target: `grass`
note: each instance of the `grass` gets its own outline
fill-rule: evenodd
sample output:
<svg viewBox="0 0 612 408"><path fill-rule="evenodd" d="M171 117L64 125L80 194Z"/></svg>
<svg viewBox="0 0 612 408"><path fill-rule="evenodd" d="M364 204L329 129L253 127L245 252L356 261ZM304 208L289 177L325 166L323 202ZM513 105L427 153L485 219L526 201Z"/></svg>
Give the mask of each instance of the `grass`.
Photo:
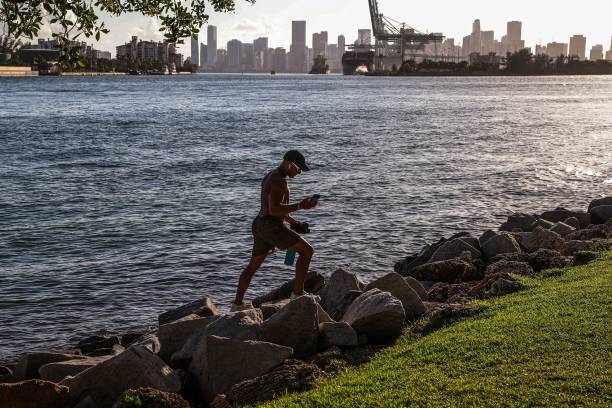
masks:
<svg viewBox="0 0 612 408"><path fill-rule="evenodd" d="M406 332L393 346L377 354L369 363L359 367L349 368L337 376L323 380L313 389L305 393L289 394L260 406L267 407L378 407L417 406L612 406L612 251L607 251L591 263L548 274L545 278L521 280L528 286L521 292L484 302L485 309L482 313L418 338Z"/></svg>

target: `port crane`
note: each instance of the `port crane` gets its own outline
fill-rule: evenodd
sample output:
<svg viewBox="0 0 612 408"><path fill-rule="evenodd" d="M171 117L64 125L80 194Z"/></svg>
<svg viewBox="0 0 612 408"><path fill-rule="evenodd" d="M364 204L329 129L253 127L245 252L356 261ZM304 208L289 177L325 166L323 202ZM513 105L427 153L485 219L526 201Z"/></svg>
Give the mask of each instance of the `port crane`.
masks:
<svg viewBox="0 0 612 408"><path fill-rule="evenodd" d="M384 59L399 59L403 64L407 55L413 57L420 51L424 50L426 44L433 43L440 43L445 37L440 33L423 33L418 31L411 27L385 16L379 12L377 0L368 0L374 40L374 63L377 69L383 69Z"/></svg>

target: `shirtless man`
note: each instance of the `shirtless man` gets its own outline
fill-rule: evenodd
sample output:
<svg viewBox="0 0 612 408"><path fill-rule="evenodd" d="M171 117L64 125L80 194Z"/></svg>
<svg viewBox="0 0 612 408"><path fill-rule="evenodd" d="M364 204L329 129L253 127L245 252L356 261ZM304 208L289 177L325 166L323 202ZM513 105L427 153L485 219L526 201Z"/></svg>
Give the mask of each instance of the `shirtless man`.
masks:
<svg viewBox="0 0 612 408"><path fill-rule="evenodd" d="M283 161L279 167L269 172L262 181L261 200L261 208L252 225L252 230L254 241L252 255L249 263L240 277L235 300L231 307L231 311L241 310L252 306L243 304L243 298L252 278L268 254L272 253L275 247L282 250L289 249L298 253L292 298L304 294L304 282L313 253L313 248L296 232L287 227L285 223L294 224L301 224L289 215L294 212L314 208L317 204L317 197L308 197L296 204L289 204L289 191L286 177L293 178L300 173L309 169L302 154L295 150L290 150L284 156Z"/></svg>

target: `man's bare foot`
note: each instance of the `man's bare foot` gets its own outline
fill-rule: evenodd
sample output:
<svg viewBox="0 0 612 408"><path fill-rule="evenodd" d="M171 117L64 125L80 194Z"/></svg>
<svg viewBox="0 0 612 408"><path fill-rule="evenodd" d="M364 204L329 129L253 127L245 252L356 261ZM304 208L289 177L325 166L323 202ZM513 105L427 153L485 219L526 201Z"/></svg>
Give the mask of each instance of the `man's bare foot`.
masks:
<svg viewBox="0 0 612 408"><path fill-rule="evenodd" d="M253 309L253 305L249 302L238 304L232 302L230 309L230 313L235 312L251 309Z"/></svg>
<svg viewBox="0 0 612 408"><path fill-rule="evenodd" d="M291 293L290 300L292 300L302 296L308 296L313 298L317 304L321 300L320 296L309 293L305 291L300 294L296 294L293 292Z"/></svg>

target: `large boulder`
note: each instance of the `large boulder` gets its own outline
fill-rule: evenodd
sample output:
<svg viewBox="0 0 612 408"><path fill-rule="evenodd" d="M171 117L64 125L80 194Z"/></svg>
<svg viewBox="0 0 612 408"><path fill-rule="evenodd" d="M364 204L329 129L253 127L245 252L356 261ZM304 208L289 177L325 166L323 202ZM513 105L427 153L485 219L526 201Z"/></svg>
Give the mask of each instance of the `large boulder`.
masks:
<svg viewBox="0 0 612 408"><path fill-rule="evenodd" d="M529 255L529 263L533 269L537 272L547 269L558 268L562 268L568 265L571 261L569 257L562 256L559 252L551 249L542 248L530 254Z"/></svg>
<svg viewBox="0 0 612 408"><path fill-rule="evenodd" d="M428 244L423 247L420 252L414 255L406 257L402 261L398 262L394 265L394 271L398 273L403 276L408 276L410 271L411 271L416 267L427 263L436 250L448 240L442 238L436 243L430 245Z"/></svg>
<svg viewBox="0 0 612 408"><path fill-rule="evenodd" d="M425 300L427 297L427 292L422 284L412 276L409 276L404 278L405 280L411 287L419 296L421 300Z"/></svg>
<svg viewBox="0 0 612 408"><path fill-rule="evenodd" d="M319 324L319 331L321 348L323 349L334 346L339 346L346 347L358 345L358 337L356 332L347 322L325 322Z"/></svg>
<svg viewBox="0 0 612 408"><path fill-rule="evenodd" d="M126 390L116 401L112 408L134 408L138 407L147 408L190 408L189 404L180 394L164 392L150 387L144 387L140 388Z"/></svg>
<svg viewBox="0 0 612 408"><path fill-rule="evenodd" d="M606 196L608 197L604 197L592 200L588 207L588 212L591 212L592 208L605 205L612 205L612 196Z"/></svg>
<svg viewBox="0 0 612 408"><path fill-rule="evenodd" d="M437 249L427 263L442 261L459 257L461 256L463 252L468 251L474 259L479 258L482 256L481 252L477 249L460 238L458 238L446 242Z"/></svg>
<svg viewBox="0 0 612 408"><path fill-rule="evenodd" d="M26 381L11 383L0 383L0 407L7 408L55 408L70 407L68 388L48 381L40 380L28 380Z"/></svg>
<svg viewBox="0 0 612 408"><path fill-rule="evenodd" d="M475 266L470 262L457 259L451 259L451 260L429 263L418 267L411 271L411 276L420 281L451 282L458 280L466 281L477 280L482 277Z"/></svg>
<svg viewBox="0 0 612 408"><path fill-rule="evenodd" d="M345 313L341 320L351 325L356 330L358 334L365 334L370 341L384 343L391 341L401 334L405 318L405 312L401 302L388 292L384 292L378 289L371 289L358 297L351 305Z"/></svg>
<svg viewBox="0 0 612 408"><path fill-rule="evenodd" d="M486 270L485 275L490 275L500 273L509 273L526 276L532 276L534 272L531 266L526 262L509 261L505 260L502 260L495 263L489 265Z"/></svg>
<svg viewBox="0 0 612 408"><path fill-rule="evenodd" d="M342 301L345 295L352 291L361 291L362 288L361 283L357 276L340 268L333 273L320 292L321 299L320 303L324 310L335 320L339 320L342 316L348 306L345 302Z"/></svg>
<svg viewBox="0 0 612 408"><path fill-rule="evenodd" d="M525 232L531 231L531 225L537 220L534 216L526 214L520 213L514 213L508 217L507 221L500 226L500 231L515 231L517 228Z"/></svg>
<svg viewBox="0 0 612 408"><path fill-rule="evenodd" d="M596 225L597 228L582 229L574 231L563 237L567 240L591 240L604 239L609 235L608 229L604 226Z"/></svg>
<svg viewBox="0 0 612 408"><path fill-rule="evenodd" d="M198 394L207 401L211 401L216 394L225 394L230 390L231 386L245 380L254 378L264 374L280 364L294 353L291 348L266 342L256 341L245 341L214 336L207 336L199 340L193 359L189 368L189 373L193 376Z"/></svg>
<svg viewBox="0 0 612 408"><path fill-rule="evenodd" d="M84 371L73 377L68 377L60 383L70 388L70 401L74 404L88 396L99 406L104 407L111 406L124 391L131 388L150 387L169 392L179 392L182 386L180 377L155 354L143 346L132 346L114 357Z"/></svg>
<svg viewBox="0 0 612 408"><path fill-rule="evenodd" d="M501 296L509 294L520 290L524 286L519 282L502 278L495 280L487 293L488 296Z"/></svg>
<svg viewBox="0 0 612 408"><path fill-rule="evenodd" d="M565 224L571 226L575 230L580 229L580 221L575 217L570 217L563 221Z"/></svg>
<svg viewBox="0 0 612 408"><path fill-rule="evenodd" d="M304 357L315 353L317 348L318 330L318 323L317 305L314 299L310 296L300 296L290 302L282 309L263 322L259 336L260 340L267 342L278 344L292 348L296 356L300 357Z"/></svg>
<svg viewBox="0 0 612 408"><path fill-rule="evenodd" d="M276 301L264 303L259 306L262 312L264 320L270 317L275 313L279 311L289 303L290 299L284 299Z"/></svg>
<svg viewBox="0 0 612 408"><path fill-rule="evenodd" d="M563 237L576 230L577 229L563 222L560 221L556 223L550 229L550 231L558 233L559 235Z"/></svg>
<svg viewBox="0 0 612 408"><path fill-rule="evenodd" d="M211 323L216 320L219 316L200 317L196 314L192 314L176 321L159 326L158 335L160 346L159 356L165 361L169 363L173 354L181 349L190 337L195 333L205 329Z"/></svg>
<svg viewBox="0 0 612 408"><path fill-rule="evenodd" d="M531 231L532 231L537 227L539 226L545 229L549 229L553 227L554 225L554 223L541 218L536 221L535 221L531 227Z"/></svg>
<svg viewBox="0 0 612 408"><path fill-rule="evenodd" d="M612 219L612 205L599 205L601 206L593 207L590 211L592 216L592 220L594 224L605 224L608 220Z"/></svg>
<svg viewBox="0 0 612 408"><path fill-rule="evenodd" d="M118 336L104 336L94 335L80 341L76 346L83 354L91 356L94 355L101 355L101 353L110 354L114 346L120 345L120 340Z"/></svg>
<svg viewBox="0 0 612 408"><path fill-rule="evenodd" d="M220 313L209 297L202 298L176 308L165 312L159 315L158 320L159 325L166 324L175 321L192 314L196 314L202 317L206 317L218 315Z"/></svg>
<svg viewBox="0 0 612 408"><path fill-rule="evenodd" d="M495 236L499 235L499 233L492 230L486 230L479 238L479 247L482 248L482 246L486 241Z"/></svg>
<svg viewBox="0 0 612 408"><path fill-rule="evenodd" d="M94 357L90 357L83 359L70 360L45 364L39 368L39 372L41 379L58 383L68 376L75 376L79 373L113 357L111 356L111 354L106 356Z"/></svg>
<svg viewBox="0 0 612 408"><path fill-rule="evenodd" d="M157 355L161 349L161 345L158 336L157 329L144 335L137 340L131 343L129 347L142 347L146 348Z"/></svg>
<svg viewBox="0 0 612 408"><path fill-rule="evenodd" d="M559 234L553 231L545 229L541 227L536 227L533 231L530 240L525 244L533 251L542 248L555 250L559 250L564 245L565 241Z"/></svg>
<svg viewBox="0 0 612 408"><path fill-rule="evenodd" d="M520 253L521 251L520 246L513 237L507 234L499 234L489 239L482 244L481 248L483 252L487 259L490 259L497 255L505 253Z"/></svg>
<svg viewBox="0 0 612 408"><path fill-rule="evenodd" d="M293 291L294 279L293 279L286 282L279 287L263 295L256 297L251 303L256 307L260 307L263 303L267 303L290 298ZM325 277L319 273L314 271L309 271L305 279L304 286L304 290L314 294L318 293L325 283Z"/></svg>
<svg viewBox="0 0 612 408"><path fill-rule="evenodd" d="M230 313L219 317L204 327L196 330L185 342L181 349L173 354L170 359L170 363L171 367L185 369L188 367L195 352L197 345L202 339L208 335L212 335L241 340L257 340L260 328L263 321L263 316L260 309L247 309L241 311Z"/></svg>
<svg viewBox="0 0 612 408"><path fill-rule="evenodd" d="M561 255L568 256L573 256L576 252L583 251L590 251L599 249L597 243L597 241L593 240L572 240L570 241L566 241L560 251Z"/></svg>
<svg viewBox="0 0 612 408"><path fill-rule="evenodd" d="M303 362L303 361L290 359L285 362L268 373L252 379L246 380L232 386L227 396L229 406L241 406L252 405L269 400L289 392L301 392L311 389L317 379L324 375L316 365Z"/></svg>
<svg viewBox="0 0 612 408"><path fill-rule="evenodd" d="M413 320L417 319L427 311L420 297L414 289L406 282L402 276L393 272L377 279L367 285L363 291L367 291L375 288L389 293L402 302L407 320Z"/></svg>
<svg viewBox="0 0 612 408"><path fill-rule="evenodd" d="M18 379L35 378L39 378L39 369L44 365L51 363L79 359L84 359L88 357L80 355L59 353L41 352L34 352L32 353L27 353L21 357L15 370L14 376Z"/></svg>
<svg viewBox="0 0 612 408"><path fill-rule="evenodd" d="M567 218L574 217L578 219L582 228L587 228L591 223L591 214L587 212L579 211L572 211L560 208L552 211L548 211L541 214L540 218L549 221L553 223L566 220Z"/></svg>

